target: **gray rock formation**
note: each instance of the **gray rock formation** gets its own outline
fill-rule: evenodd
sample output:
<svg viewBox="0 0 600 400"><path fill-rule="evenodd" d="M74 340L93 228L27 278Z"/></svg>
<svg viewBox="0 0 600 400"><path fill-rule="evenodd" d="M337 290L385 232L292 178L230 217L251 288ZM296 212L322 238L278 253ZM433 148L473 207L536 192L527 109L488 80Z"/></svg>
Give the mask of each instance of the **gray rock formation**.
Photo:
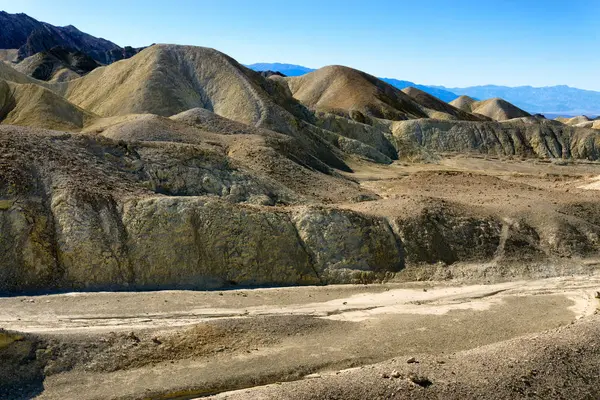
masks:
<svg viewBox="0 0 600 400"><path fill-rule="evenodd" d="M600 137L594 129L576 129L554 121L536 119L530 117L500 122L486 122L423 120L415 120L394 122L391 129L394 137L394 143L402 156L421 153L422 151L441 152L480 153L501 156L509 156L513 155L525 157L556 158L568 158L597 160L599 156Z"/></svg>
<svg viewBox="0 0 600 400"><path fill-rule="evenodd" d="M300 209L293 214L293 221L297 227L299 235L312 257L314 266L320 277L324 277L326 281L349 281L352 275L347 272L361 271L388 272L398 272L404 267L404 262L401 244L386 220L362 215L355 212L331 209Z"/></svg>

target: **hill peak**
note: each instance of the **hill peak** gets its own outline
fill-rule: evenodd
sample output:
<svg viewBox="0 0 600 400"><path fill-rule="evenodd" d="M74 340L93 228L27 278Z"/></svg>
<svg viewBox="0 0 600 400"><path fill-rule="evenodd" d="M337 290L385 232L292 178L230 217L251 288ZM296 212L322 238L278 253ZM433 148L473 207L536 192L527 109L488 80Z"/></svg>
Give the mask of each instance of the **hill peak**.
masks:
<svg viewBox="0 0 600 400"><path fill-rule="evenodd" d="M364 115L393 120L403 120L409 118L422 118L427 116L418 104L413 101L410 97L398 89L366 73L349 67L338 65L330 65L299 77L286 78L290 89L295 98L310 108L337 114L341 113L345 115L357 111Z"/></svg>
<svg viewBox="0 0 600 400"><path fill-rule="evenodd" d="M501 98L497 97L481 101L478 101L468 96L464 95L450 103L450 104L464 111L485 116L496 120L501 121L516 118L527 117L531 116L529 113L521 109L509 102Z"/></svg>
<svg viewBox="0 0 600 400"><path fill-rule="evenodd" d="M485 120L485 118L471 114L470 111L465 111L455 107L449 103L445 102L430 94L418 88L412 87L408 87L402 90L402 91L422 106L435 112L431 113L428 113L431 118L446 119L454 119L472 121L478 121Z"/></svg>

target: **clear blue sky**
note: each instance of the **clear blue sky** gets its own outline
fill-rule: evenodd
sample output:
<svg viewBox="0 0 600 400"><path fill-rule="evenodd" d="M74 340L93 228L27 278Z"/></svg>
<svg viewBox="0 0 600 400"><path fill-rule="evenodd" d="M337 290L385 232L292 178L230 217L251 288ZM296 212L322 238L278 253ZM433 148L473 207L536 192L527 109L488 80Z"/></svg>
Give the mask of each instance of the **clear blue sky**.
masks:
<svg viewBox="0 0 600 400"><path fill-rule="evenodd" d="M213 47L226 53L243 63L266 62L281 62L297 64L315 68L332 64L347 65L379 76L410 80L418 83L451 86L466 86L484 84L543 86L561 84L600 91L600 0L540 1L522 0L388 0L319 0L290 1L254 0L141 1L115 0L90 1L82 0L0 0L0 9L10 12L24 12L37 19L57 25L74 25L83 31L108 39L120 45L144 46L154 42L185 44Z"/></svg>

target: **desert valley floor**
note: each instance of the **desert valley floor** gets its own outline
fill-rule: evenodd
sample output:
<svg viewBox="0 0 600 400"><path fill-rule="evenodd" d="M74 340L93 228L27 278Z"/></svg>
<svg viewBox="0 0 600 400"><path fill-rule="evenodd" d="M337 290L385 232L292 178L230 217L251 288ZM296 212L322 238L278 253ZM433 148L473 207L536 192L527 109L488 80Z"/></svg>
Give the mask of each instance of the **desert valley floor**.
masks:
<svg viewBox="0 0 600 400"><path fill-rule="evenodd" d="M0 298L0 325L25 337L23 352L34 350L48 356L43 373L39 371L22 398L36 393L40 399L91 399L110 398L187 399L209 396L222 399L339 398L508 398L523 397L550 398L584 398L598 390L592 383L600 364L599 324L597 291L600 287L600 260L591 257L560 263L541 262L524 270L521 265L501 266L494 262L423 266L405 270L385 283L254 289L250 288L211 291L89 292ZM393 164L385 167L359 163L354 165L356 180L382 197L376 201L335 205L384 213L433 192L448 202L522 209L535 214L562 207L561 202L595 197L600 165L590 162L561 165L533 160L500 160L496 158L454 156L435 164ZM427 184L415 185L415 176ZM481 181L489 182L481 192Z"/></svg>

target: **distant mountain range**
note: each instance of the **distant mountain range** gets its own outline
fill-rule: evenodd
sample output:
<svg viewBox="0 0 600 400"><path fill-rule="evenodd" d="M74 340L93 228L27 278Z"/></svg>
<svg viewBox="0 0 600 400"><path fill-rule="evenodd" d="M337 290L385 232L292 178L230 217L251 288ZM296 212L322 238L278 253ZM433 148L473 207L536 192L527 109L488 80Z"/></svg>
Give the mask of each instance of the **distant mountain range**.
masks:
<svg viewBox="0 0 600 400"><path fill-rule="evenodd" d="M407 87L415 87L448 102L452 101L461 95L466 95L479 100L494 98L502 98L531 113L542 113L549 117L585 115L592 116L600 115L600 92L574 88L564 85L545 87L536 87L528 86L512 87L492 85L457 88L421 85L414 82L389 78L379 78L401 90ZM314 69L292 64L270 63L258 63L247 66L258 71L265 70L278 71L288 76L299 76L314 71Z"/></svg>
<svg viewBox="0 0 600 400"><path fill-rule="evenodd" d="M460 96L451 91L441 88L423 85L417 84L413 82L409 81L399 80L391 78L380 78L380 79L401 90L408 87L414 87L426 92L446 102L450 102L454 100Z"/></svg>
<svg viewBox="0 0 600 400"><path fill-rule="evenodd" d="M277 63L254 63L256 64L245 65L255 71L276 71L281 73L287 76L300 76L316 70L298 65Z"/></svg>
<svg viewBox="0 0 600 400"><path fill-rule="evenodd" d="M511 87L491 85L479 86L461 88L456 88L436 87L444 90L448 90L461 95L466 95L479 99L485 99L497 97L502 98L531 113L553 114L569 116L584 115L593 116L600 115L600 92L574 88L564 85L544 87L535 87L529 86Z"/></svg>

